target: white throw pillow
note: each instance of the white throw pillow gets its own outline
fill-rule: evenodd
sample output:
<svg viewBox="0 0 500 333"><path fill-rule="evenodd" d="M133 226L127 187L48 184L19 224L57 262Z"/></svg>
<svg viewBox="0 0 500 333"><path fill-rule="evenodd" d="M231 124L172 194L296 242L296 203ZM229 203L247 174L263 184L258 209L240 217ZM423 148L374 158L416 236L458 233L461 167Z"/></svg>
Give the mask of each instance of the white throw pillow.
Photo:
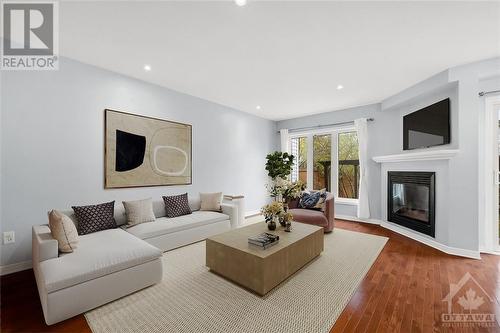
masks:
<svg viewBox="0 0 500 333"><path fill-rule="evenodd" d="M78 233L76 227L71 219L66 215L56 210L53 210L48 213L49 222L49 226L51 231L52 237L58 241L58 247L60 252L65 252L67 253L72 252L76 249L78 242Z"/></svg>
<svg viewBox="0 0 500 333"><path fill-rule="evenodd" d="M155 221L156 218L154 214L152 201L151 197L147 199L140 200L134 201L124 201L122 202L125 209L126 214L127 218L127 226L132 226L137 225L142 223Z"/></svg>
<svg viewBox="0 0 500 333"><path fill-rule="evenodd" d="M221 212L222 192L218 192L216 193L200 193L201 208L199 209L202 211L214 211Z"/></svg>

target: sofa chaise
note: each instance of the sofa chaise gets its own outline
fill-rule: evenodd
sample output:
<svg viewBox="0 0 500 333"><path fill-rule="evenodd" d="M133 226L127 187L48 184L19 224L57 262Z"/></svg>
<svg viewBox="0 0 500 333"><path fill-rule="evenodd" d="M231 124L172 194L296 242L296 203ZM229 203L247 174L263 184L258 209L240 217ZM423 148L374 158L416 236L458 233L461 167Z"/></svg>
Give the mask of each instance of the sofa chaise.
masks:
<svg viewBox="0 0 500 333"><path fill-rule="evenodd" d="M47 225L33 226L32 248L33 260L33 268L46 323L50 325L84 312L159 282L162 278L162 252L205 239L211 236L228 230L237 224L237 209L234 205L222 204L222 212L200 211L200 203L196 200L190 200L189 204L193 214L172 218L165 217L164 201L153 202L153 208L157 221L144 223L128 228L124 227L126 220L124 208L120 205L115 208L115 220L120 227L79 236L78 247L71 253L58 253L58 241L53 238ZM77 224L73 211L62 211Z"/></svg>

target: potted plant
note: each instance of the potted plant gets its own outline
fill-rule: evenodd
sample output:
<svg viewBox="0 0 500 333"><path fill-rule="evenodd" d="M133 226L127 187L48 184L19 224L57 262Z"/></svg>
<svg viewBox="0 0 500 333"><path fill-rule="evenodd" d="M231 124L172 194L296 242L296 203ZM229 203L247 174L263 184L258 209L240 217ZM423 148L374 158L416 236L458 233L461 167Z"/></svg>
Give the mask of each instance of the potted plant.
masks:
<svg viewBox="0 0 500 333"><path fill-rule="evenodd" d="M267 223L269 231L270 230L275 230L280 217L281 216L285 213L282 202L274 201L273 202L262 207L261 212L263 216L264 214L265 222Z"/></svg>
<svg viewBox="0 0 500 333"><path fill-rule="evenodd" d="M279 177L285 179L291 174L292 169L294 162L295 156L287 153L288 152L282 152L276 151L265 156L267 160L265 169L268 171L268 174L271 179L274 180Z"/></svg>

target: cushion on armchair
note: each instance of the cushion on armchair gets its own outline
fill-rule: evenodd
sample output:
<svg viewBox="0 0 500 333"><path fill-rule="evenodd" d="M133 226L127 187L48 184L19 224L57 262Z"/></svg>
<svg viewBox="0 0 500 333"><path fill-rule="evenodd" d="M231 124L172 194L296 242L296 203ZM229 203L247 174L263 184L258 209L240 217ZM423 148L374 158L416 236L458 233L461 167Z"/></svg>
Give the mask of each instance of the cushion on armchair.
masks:
<svg viewBox="0 0 500 333"><path fill-rule="evenodd" d="M311 209L320 210L324 210L325 203L327 195L326 189L321 189L323 190L315 191L304 191L301 196L299 202L299 208Z"/></svg>

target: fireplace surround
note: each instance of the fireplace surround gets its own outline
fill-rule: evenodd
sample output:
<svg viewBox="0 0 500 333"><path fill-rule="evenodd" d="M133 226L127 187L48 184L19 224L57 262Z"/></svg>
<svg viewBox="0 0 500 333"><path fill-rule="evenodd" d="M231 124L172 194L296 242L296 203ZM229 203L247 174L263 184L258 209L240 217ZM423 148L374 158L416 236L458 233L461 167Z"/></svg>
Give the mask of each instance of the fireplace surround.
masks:
<svg viewBox="0 0 500 333"><path fill-rule="evenodd" d="M387 212L389 221L433 237L435 237L435 172L428 172L388 171L388 185L387 198L388 208Z"/></svg>

